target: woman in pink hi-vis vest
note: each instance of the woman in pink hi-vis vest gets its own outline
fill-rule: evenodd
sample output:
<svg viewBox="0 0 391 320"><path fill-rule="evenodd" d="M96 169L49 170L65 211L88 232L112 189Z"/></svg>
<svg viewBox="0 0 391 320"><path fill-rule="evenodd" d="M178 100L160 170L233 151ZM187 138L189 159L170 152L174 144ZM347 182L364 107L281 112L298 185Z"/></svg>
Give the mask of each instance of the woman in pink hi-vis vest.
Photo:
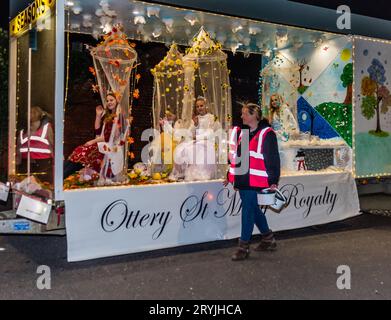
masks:
<svg viewBox="0 0 391 320"><path fill-rule="evenodd" d="M235 189L239 191L242 203L242 214L241 235L238 248L232 257L233 261L243 260L249 257L250 249L250 242L253 231L254 223L261 232L262 238L261 243L254 249L257 251L276 250L276 242L273 233L269 228L265 214L259 209L257 196L258 192L266 188L276 189L277 187L280 175L280 162L276 134L270 126L267 120L263 119L261 107L252 103L244 103L242 109L242 113L241 117L243 122L243 127L234 127L230 134L230 151L229 155L230 163L230 167L224 186L231 182Z"/></svg>

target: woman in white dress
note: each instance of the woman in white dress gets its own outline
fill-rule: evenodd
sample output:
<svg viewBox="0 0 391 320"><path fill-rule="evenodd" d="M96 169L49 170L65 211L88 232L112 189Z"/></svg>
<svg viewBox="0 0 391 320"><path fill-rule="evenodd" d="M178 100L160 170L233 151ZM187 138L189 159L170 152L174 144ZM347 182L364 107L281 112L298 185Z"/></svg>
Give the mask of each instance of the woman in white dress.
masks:
<svg viewBox="0 0 391 320"><path fill-rule="evenodd" d="M200 96L196 100L195 104L197 113L193 118L189 128L189 135L193 136L193 140L188 139L180 143L176 148L174 152L174 169L170 177L177 180L183 178L187 181L204 180L209 180L215 178L216 170L216 158L214 138L215 132L221 128L221 124L216 120L214 115L208 112L208 105L206 99Z"/></svg>
<svg viewBox="0 0 391 320"><path fill-rule="evenodd" d="M284 148L282 142L285 142L291 139L295 139L299 135L299 130L297 122L290 108L283 100L282 96L277 93L273 93L270 98L269 111L269 122L274 131L276 132L281 162L281 168L284 170L293 170L294 150L288 148Z"/></svg>

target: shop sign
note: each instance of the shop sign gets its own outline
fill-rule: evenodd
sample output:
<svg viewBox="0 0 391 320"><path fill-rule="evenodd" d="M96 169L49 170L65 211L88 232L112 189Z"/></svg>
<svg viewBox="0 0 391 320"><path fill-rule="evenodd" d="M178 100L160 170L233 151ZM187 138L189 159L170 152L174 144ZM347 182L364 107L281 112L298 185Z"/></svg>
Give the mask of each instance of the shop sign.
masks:
<svg viewBox="0 0 391 320"><path fill-rule="evenodd" d="M12 20L10 24L10 30L11 36L15 37L20 35L29 29L30 24L35 24L39 18L41 18L46 15L50 13L51 9L55 6L55 0L36 0L32 3Z"/></svg>
<svg viewBox="0 0 391 320"><path fill-rule="evenodd" d="M234 191L231 186L223 188L222 181L213 181L209 182L183 183L148 186L74 190L65 192L66 223L68 247L68 261L77 261L130 253L146 251L204 242L236 238L240 236L241 204L239 193ZM287 199L287 207L278 213L268 209L266 213L270 228L274 231L295 229L342 220L360 214L356 183L350 172L316 175L281 177L279 184L281 191Z"/></svg>

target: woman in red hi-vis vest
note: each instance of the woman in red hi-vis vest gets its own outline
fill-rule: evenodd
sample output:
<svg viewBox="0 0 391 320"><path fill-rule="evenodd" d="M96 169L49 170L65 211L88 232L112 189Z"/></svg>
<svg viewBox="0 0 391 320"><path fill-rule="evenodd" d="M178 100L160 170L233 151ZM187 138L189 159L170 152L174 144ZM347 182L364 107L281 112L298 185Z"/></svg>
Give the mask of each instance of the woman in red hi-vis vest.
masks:
<svg viewBox="0 0 391 320"><path fill-rule="evenodd" d="M30 137L28 134L27 130L22 129L19 133L18 139L17 156L16 160L17 160L18 169L19 173L26 173L27 171L28 153L30 156L30 171L32 175L36 175L40 180L52 183L53 171L52 161L53 159L53 131L51 123L49 121L49 115L38 106L34 106L31 108L30 121Z"/></svg>
<svg viewBox="0 0 391 320"><path fill-rule="evenodd" d="M235 189L239 191L242 203L242 213L241 236L239 240L239 247L232 257L232 260L236 261L248 258L250 251L250 242L253 231L254 223L261 232L262 238L261 243L254 249L257 251L272 250L276 250L276 242L273 233L269 228L265 214L259 209L257 196L258 192L266 188L276 189L280 175L280 162L276 134L270 126L267 120L263 119L261 107L252 103L243 104L241 117L244 125L242 128L234 127L230 134L230 151L229 155L230 163L230 167L227 179L224 184L232 183Z"/></svg>

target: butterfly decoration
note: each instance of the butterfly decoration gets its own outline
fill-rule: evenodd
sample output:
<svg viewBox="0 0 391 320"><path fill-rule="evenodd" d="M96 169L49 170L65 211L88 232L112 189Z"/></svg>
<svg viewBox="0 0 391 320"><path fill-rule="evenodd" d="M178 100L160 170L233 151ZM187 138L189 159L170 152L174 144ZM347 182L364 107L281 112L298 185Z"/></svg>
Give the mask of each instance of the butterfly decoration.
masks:
<svg viewBox="0 0 391 320"><path fill-rule="evenodd" d="M106 57L111 58L112 55L109 47L105 47L105 51Z"/></svg>
<svg viewBox="0 0 391 320"><path fill-rule="evenodd" d="M118 59L114 60L110 60L109 63L110 64L118 68L120 67L120 65L121 61Z"/></svg>
<svg viewBox="0 0 391 320"><path fill-rule="evenodd" d="M140 96L139 89L135 89L133 93L133 97L136 99L139 99Z"/></svg>

